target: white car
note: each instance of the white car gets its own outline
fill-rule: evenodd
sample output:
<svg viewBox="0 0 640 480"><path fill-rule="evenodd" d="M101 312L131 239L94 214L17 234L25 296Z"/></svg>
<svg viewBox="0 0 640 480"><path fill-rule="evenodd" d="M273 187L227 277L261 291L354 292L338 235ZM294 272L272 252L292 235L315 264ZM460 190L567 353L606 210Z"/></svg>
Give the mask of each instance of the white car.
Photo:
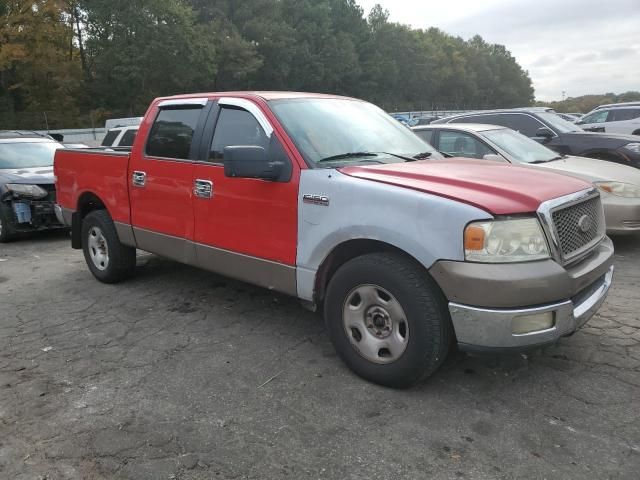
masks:
<svg viewBox="0 0 640 480"><path fill-rule="evenodd" d="M640 105L634 106L623 105L619 106L600 107L587 114L575 123L580 126L583 130L595 132L600 132L626 134L640 135Z"/></svg>
<svg viewBox="0 0 640 480"><path fill-rule="evenodd" d="M105 136L101 144L102 147L114 148L119 147L132 147L139 127L137 126L123 126L110 129Z"/></svg>
<svg viewBox="0 0 640 480"><path fill-rule="evenodd" d="M463 124L442 124L413 127L413 132L445 155L506 162L548 169L591 182L599 189L604 207L607 233L611 235L634 233L640 233L640 169L628 166L591 158L562 155L511 129L499 126L491 125L461 123Z"/></svg>

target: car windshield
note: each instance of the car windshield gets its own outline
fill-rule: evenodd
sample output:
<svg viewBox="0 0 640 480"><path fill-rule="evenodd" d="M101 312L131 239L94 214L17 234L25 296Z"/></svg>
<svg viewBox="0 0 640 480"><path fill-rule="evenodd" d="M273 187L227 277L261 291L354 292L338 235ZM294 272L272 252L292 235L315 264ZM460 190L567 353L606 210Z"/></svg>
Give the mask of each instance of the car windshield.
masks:
<svg viewBox="0 0 640 480"><path fill-rule="evenodd" d="M549 112L540 112L536 114L542 119L552 126L553 128L562 133L577 132L582 131L579 127L569 121L565 120L555 113Z"/></svg>
<svg viewBox="0 0 640 480"><path fill-rule="evenodd" d="M64 148L58 142L21 142L0 143L0 169L14 169L38 167L48 167L53 165L55 151L60 148Z"/></svg>
<svg viewBox="0 0 640 480"><path fill-rule="evenodd" d="M270 106L306 161L313 167L322 168L334 168L340 165L360 163L393 163L422 158L443 158L434 148L422 140L406 127L374 105L356 100L323 98L325 99L301 99L271 100Z"/></svg>
<svg viewBox="0 0 640 480"><path fill-rule="evenodd" d="M498 147L508 153L514 160L524 163L538 163L547 162L559 158L558 154L535 141L515 131L507 128L503 129L489 130L482 132L482 135L492 142Z"/></svg>

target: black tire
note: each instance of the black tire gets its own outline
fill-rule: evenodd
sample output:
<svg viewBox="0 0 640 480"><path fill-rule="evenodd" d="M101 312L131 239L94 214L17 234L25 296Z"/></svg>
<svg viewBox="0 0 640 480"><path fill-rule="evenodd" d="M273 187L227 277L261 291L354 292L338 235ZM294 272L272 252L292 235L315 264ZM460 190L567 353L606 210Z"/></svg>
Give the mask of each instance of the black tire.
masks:
<svg viewBox="0 0 640 480"><path fill-rule="evenodd" d="M113 221L105 210L91 211L82 221L82 246L85 259L88 266L95 278L104 283L116 283L124 280L132 276L135 270L136 262L136 249L122 244L119 239ZM102 236L101 245L106 247L107 259L99 268L98 261L94 262L92 255L96 251L91 245L90 237L95 235L98 231Z"/></svg>
<svg viewBox="0 0 640 480"><path fill-rule="evenodd" d="M372 253L352 259L340 267L330 280L324 302L325 321L330 338L337 352L350 369L360 376L374 383L396 388L406 388L424 379L436 371L446 357L451 343L452 329L446 301L440 289L420 265L398 253ZM359 287L370 285L379 286L401 304L408 330L406 345L402 354L390 363L379 364L364 357L351 342L358 342L356 332L348 333L343 321L343 311L347 301Z"/></svg>
<svg viewBox="0 0 640 480"><path fill-rule="evenodd" d="M0 204L0 243L6 243L11 241L15 239L15 232L11 225L10 220L11 210L6 206L4 204Z"/></svg>
<svg viewBox="0 0 640 480"><path fill-rule="evenodd" d="M637 130L633 132L632 135L636 135L640 136L640 130Z"/></svg>

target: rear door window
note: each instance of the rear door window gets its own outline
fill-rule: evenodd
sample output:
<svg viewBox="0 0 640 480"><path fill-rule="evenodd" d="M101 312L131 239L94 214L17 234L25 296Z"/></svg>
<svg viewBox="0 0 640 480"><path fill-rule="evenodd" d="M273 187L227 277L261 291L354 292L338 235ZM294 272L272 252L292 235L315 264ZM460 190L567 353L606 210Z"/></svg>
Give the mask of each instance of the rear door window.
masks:
<svg viewBox="0 0 640 480"><path fill-rule="evenodd" d="M120 130L112 130L108 131L103 140L101 144L101 146L112 146L114 142L118 136L121 132Z"/></svg>
<svg viewBox="0 0 640 480"><path fill-rule="evenodd" d="M452 131L447 131L441 130L439 134L438 150L453 156L481 159L486 155L495 153L484 144L472 136L464 132Z"/></svg>
<svg viewBox="0 0 640 480"><path fill-rule="evenodd" d="M137 129L131 129L126 131L125 132L119 144L120 147L132 147L137 133Z"/></svg>
<svg viewBox="0 0 640 480"><path fill-rule="evenodd" d="M433 130L416 130L415 132L418 137L430 144L432 144L433 132Z"/></svg>
<svg viewBox="0 0 640 480"><path fill-rule="evenodd" d="M635 119L640 117L640 108L635 109L622 109L612 110L608 118L608 122L617 121L625 121Z"/></svg>
<svg viewBox="0 0 640 480"><path fill-rule="evenodd" d="M147 156L175 159L189 159L190 155L193 137L195 132L203 109L199 105L198 107L161 109L151 129L147 143L146 152Z"/></svg>
<svg viewBox="0 0 640 480"><path fill-rule="evenodd" d="M506 114L501 116L503 121L499 125L505 126L522 134L529 137L536 137L538 129L546 126L543 123L528 115L524 114Z"/></svg>

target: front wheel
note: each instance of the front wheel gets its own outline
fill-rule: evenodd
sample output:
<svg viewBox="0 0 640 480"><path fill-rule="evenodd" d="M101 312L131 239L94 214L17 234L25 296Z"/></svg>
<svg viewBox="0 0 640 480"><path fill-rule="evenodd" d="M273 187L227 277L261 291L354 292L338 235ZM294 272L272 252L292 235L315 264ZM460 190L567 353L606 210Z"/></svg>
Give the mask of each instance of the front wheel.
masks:
<svg viewBox="0 0 640 480"><path fill-rule="evenodd" d="M373 253L352 259L339 268L330 281L325 299L325 320L330 337L339 355L356 374L372 382L387 386L401 388L408 387L435 372L447 355L451 338L451 325L444 297L437 285L420 266L410 259L395 253Z"/></svg>
<svg viewBox="0 0 640 480"><path fill-rule="evenodd" d="M88 214L84 219L82 225L82 244L84 256L87 264L94 277L103 283L117 283L129 277L134 273L136 262L136 252L135 248L124 245L119 240L113 221L105 210L97 210Z"/></svg>

